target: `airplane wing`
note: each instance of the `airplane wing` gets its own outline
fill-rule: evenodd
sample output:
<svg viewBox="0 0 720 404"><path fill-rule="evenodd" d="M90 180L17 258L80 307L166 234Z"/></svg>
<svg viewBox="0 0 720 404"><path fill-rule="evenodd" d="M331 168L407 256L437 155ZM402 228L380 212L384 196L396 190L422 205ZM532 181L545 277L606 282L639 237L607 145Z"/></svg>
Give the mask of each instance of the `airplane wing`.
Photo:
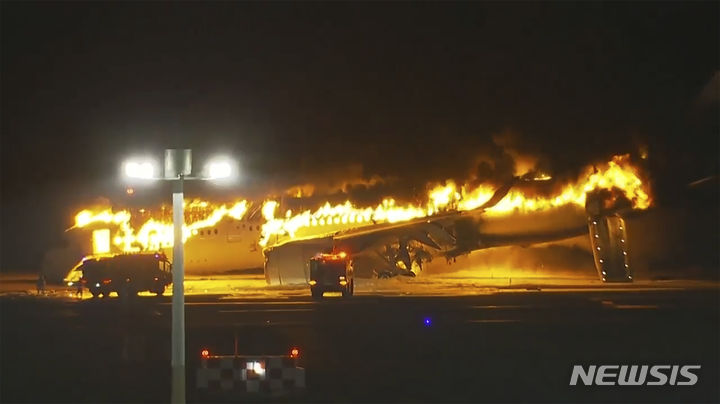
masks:
<svg viewBox="0 0 720 404"><path fill-rule="evenodd" d="M470 211L462 212L455 210L427 217L399 223L380 224L375 226L349 230L337 233L333 237L337 247L353 254L357 253L377 245L384 245L399 240L399 244L404 244L413 241L436 250L441 250L445 246L453 245L457 242L453 227L454 223L465 217L475 217L482 214L485 210L494 206L503 199L520 178L515 177L496 190L491 198L479 207Z"/></svg>
<svg viewBox="0 0 720 404"><path fill-rule="evenodd" d="M481 206L471 211L462 212L454 210L423 218L397 223L386 223L346 230L329 234L316 235L299 239L295 239L267 247L264 251L266 258L266 272L281 274L287 264L274 265L278 262L287 262L289 256L295 257L297 268L302 267L298 259L306 260L318 252L344 251L349 253L356 259L360 256L381 257L385 264L371 263L373 267L381 265L397 269L398 262L405 267L404 271L408 272L414 263L422 261L418 257L435 255L442 251L449 251L458 246L456 226L458 222L472 222L486 210L502 200L519 178L513 178L494 192L493 196Z"/></svg>

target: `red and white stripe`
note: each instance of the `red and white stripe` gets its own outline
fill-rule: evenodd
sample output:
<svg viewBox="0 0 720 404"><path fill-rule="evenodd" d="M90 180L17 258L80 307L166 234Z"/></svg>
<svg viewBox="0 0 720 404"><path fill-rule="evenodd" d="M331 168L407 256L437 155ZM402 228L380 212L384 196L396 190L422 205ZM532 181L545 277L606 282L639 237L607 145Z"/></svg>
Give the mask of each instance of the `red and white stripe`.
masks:
<svg viewBox="0 0 720 404"><path fill-rule="evenodd" d="M201 366L197 372L197 388L205 389L209 392L223 392L234 391L240 393L264 393L276 395L288 393L305 388L305 369L297 366L295 359L285 356L212 356L202 359Z"/></svg>

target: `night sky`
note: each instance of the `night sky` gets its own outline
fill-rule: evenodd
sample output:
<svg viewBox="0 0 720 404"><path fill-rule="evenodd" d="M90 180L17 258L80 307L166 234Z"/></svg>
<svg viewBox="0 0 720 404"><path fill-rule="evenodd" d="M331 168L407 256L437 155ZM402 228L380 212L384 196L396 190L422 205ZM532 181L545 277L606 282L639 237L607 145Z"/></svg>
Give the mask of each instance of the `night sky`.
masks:
<svg viewBox="0 0 720 404"><path fill-rule="evenodd" d="M655 181L670 194L675 187L717 173L718 151L717 87L709 86L718 69L718 3L513 3L501 5L477 3L149 3L36 3L2 2L1 46L2 270L38 268L44 250L58 243L76 210L102 196L114 199L125 192L117 176L122 159L141 152L160 153L166 147L193 147L198 159L218 151L238 157L243 169L243 182L228 192L237 196L275 191L296 184L334 181L344 176L392 178L397 189L414 189L429 181L469 177L480 157L491 158L507 148L540 156L554 173L568 172L618 153L636 153L644 145L649 151L648 167ZM155 189L142 191L167 197L170 193Z"/></svg>

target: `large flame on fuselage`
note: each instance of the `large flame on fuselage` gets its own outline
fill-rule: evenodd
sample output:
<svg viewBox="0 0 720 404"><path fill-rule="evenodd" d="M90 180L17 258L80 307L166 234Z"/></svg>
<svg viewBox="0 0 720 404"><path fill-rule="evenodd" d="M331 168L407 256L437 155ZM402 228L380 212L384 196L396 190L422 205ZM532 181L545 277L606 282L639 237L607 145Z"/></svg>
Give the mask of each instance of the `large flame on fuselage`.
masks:
<svg viewBox="0 0 720 404"><path fill-rule="evenodd" d="M74 228L83 228L93 224L117 225L117 230L112 240L117 250L125 252L150 251L173 246L174 235L172 221L155 218L147 219L136 232L132 225L132 215L127 209L115 213L110 209L105 209L95 212L86 209L76 214ZM240 221L248 210L248 203L245 199L229 206L225 204L219 205L212 204L206 201L194 200L184 202L184 208L186 212L186 223L183 227L183 243L203 228L212 227L226 216ZM203 213L198 215L198 211Z"/></svg>
<svg viewBox="0 0 720 404"><path fill-rule="evenodd" d="M613 157L611 161L599 167L587 167L575 182L565 185L559 193L551 197L526 197L521 191L513 189L497 204L487 210L488 214L505 214L509 212L531 212L571 204L584 207L587 193L597 189L618 190L632 203L633 208L642 210L647 208L652 204L648 185L641 180L638 169L631 164L627 155ZM460 210L471 210L483 205L492 195L495 190L483 185L469 192L463 187L460 193L461 197L456 201Z"/></svg>
<svg viewBox="0 0 720 404"><path fill-rule="evenodd" d="M426 204L416 205L411 204L399 205L391 197L374 207L359 207L349 201L333 206L327 203L315 211L307 210L297 214L287 211L284 217L276 217L277 201L266 201L263 211L266 222L263 226L260 244L264 246L273 241L307 235L303 230L309 228L319 228L313 233L320 234L335 231L339 228L357 227L380 223L394 223L429 216L449 210L467 211L479 208L492 197L496 189L488 184L475 187L459 186L450 181L429 189ZM599 189L618 190L632 203L634 209L647 209L651 203L648 185L641 180L639 170L631 164L627 155L613 157L608 163L595 167L588 167L577 181L564 186L559 193L551 197L531 197L524 195L522 191L513 189L496 204L485 211L490 215L504 215L516 212L533 212L570 204L584 206L587 192ZM539 174L534 180L550 180L549 176Z"/></svg>
<svg viewBox="0 0 720 404"><path fill-rule="evenodd" d="M375 206L358 206L350 201L333 205L327 202L316 209L295 213L290 210L280 213L280 204L274 200L266 200L262 207L263 224L259 242L262 246L299 237L317 236L344 229L367 226L379 223L396 223L452 211L469 211L479 208L493 196L496 188L486 184L478 186L458 185L451 180L442 184L430 187L424 203L399 203L390 196ZM527 196L521 190L513 189L495 205L486 209L485 215L502 215L533 212L571 204L584 207L587 192L599 189L615 190L621 192L632 204L634 209L647 209L651 204L649 185L642 180L638 169L630 163L629 156L615 156L607 163L586 169L577 180L562 187L552 196ZM75 215L75 228L83 228L92 225L114 225L117 229L111 240L117 251L130 252L165 248L173 246L173 233L172 218L167 214L146 219L136 230L132 226L136 221L128 210L114 212L110 209L84 210ZM226 206L197 200L185 203L186 215L183 231L183 243L201 230L213 226L226 217L241 220L248 211L249 204L245 199ZM549 180L549 176L538 174L533 180ZM189 212L203 213L188 216Z"/></svg>

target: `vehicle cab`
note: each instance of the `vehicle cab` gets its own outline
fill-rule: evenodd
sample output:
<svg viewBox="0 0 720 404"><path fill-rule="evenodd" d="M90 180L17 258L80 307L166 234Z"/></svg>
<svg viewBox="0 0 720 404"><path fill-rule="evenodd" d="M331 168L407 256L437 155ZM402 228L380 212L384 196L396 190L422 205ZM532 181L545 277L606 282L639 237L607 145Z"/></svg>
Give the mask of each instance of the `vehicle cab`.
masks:
<svg viewBox="0 0 720 404"><path fill-rule="evenodd" d="M343 297L348 297L353 295L354 291L354 280L352 263L348 255L344 251L336 254L318 254L311 258L309 263L310 271L310 278L309 283L313 299L322 299L324 292L341 292Z"/></svg>

